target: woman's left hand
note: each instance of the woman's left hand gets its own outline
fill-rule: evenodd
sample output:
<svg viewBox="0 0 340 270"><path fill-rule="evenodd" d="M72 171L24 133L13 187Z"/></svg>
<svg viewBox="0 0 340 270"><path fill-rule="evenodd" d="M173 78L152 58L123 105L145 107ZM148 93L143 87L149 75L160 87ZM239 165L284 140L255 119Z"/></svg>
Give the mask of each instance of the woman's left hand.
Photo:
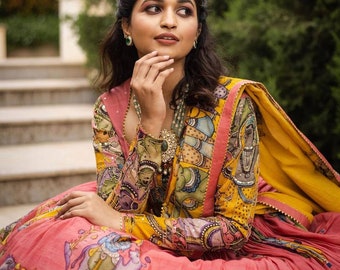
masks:
<svg viewBox="0 0 340 270"><path fill-rule="evenodd" d="M67 195L58 202L58 205L61 206L57 218L64 219L71 218L76 216L85 218L94 225L105 226L120 230L122 214L112 208L101 198L94 192L74 191Z"/></svg>

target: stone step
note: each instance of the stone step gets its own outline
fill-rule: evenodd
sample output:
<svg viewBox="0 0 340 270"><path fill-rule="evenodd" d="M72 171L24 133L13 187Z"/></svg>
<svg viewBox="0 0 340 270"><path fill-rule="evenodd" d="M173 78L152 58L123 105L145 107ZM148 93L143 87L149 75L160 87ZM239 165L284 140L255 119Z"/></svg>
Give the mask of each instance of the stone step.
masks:
<svg viewBox="0 0 340 270"><path fill-rule="evenodd" d="M81 141L32 144L28 145L12 146L0 146L0 206L7 206L12 205L38 203L64 191L73 186L86 182L95 180L95 157L92 145L91 140L85 140Z"/></svg>
<svg viewBox="0 0 340 270"><path fill-rule="evenodd" d="M30 79L39 78L83 78L87 76L87 71L83 63L73 62L66 62L62 61L59 57L55 57L47 58L42 57L40 58L7 58L0 61L0 80Z"/></svg>
<svg viewBox="0 0 340 270"><path fill-rule="evenodd" d="M96 96L98 95L90 85L88 78L69 78L63 79L53 78L51 79L36 79L4 80L0 81L0 107L7 106L37 105L48 104L59 104L82 103L94 103Z"/></svg>
<svg viewBox="0 0 340 270"><path fill-rule="evenodd" d="M2 107L0 109L0 145L6 145L45 142L69 141L72 140L91 139L92 135L91 122L93 111L93 104L69 104L65 105L24 106Z"/></svg>
<svg viewBox="0 0 340 270"><path fill-rule="evenodd" d="M25 215L37 205L36 203L32 204L22 204L18 205L4 206L0 207L0 229L3 228L8 225Z"/></svg>

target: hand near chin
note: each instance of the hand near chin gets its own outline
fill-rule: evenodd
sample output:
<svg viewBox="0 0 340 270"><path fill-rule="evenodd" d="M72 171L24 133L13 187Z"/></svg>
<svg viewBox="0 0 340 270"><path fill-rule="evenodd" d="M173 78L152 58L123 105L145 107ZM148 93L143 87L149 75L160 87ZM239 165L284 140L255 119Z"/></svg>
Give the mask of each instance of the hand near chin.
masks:
<svg viewBox="0 0 340 270"><path fill-rule="evenodd" d="M61 207L56 218L62 219L66 219L74 217L81 217L85 218L94 225L105 226L113 228L119 230L120 226L121 214L117 211L113 209L101 198L95 193L91 192L76 191L67 195L57 203Z"/></svg>
<svg viewBox="0 0 340 270"><path fill-rule="evenodd" d="M174 70L171 66L175 61L168 56L160 55L156 52L152 52L140 58L135 64L131 81L131 87L140 105L141 111L141 119L143 127L147 129L148 131L157 133L157 130L151 130L156 126L161 127L166 115L167 106L164 99L163 90L163 85L165 81Z"/></svg>

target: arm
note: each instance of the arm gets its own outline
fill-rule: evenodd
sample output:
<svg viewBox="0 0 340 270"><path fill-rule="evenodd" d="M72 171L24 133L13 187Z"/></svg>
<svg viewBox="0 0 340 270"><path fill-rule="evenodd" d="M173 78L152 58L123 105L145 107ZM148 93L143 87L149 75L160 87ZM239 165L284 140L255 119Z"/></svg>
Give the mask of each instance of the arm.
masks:
<svg viewBox="0 0 340 270"><path fill-rule="evenodd" d="M136 132L136 138L131 144L128 158L125 160L118 138L103 104L100 98L95 104L93 123L92 121L94 135L93 142L96 155L97 171L98 195L104 199L114 208L119 211L138 213L144 212L150 191L155 181L155 172L161 164L161 147L162 141L153 138L145 133L139 126Z"/></svg>
<svg viewBox="0 0 340 270"><path fill-rule="evenodd" d="M217 191L215 195L215 213L214 217L201 218L170 218L158 217L148 214L129 217L125 217L125 230L131 233L141 239L150 239L159 245L170 249L182 251L196 251L201 252L223 248L236 250L242 247L249 236L255 208L257 194L258 164L258 137L256 125L256 118L253 106L249 97L243 97L238 105L237 111L233 123L231 136L228 147L228 157L225 162L224 167L219 179Z"/></svg>
<svg viewBox="0 0 340 270"><path fill-rule="evenodd" d="M229 143L228 151L232 157L226 161L223 171L220 176L215 205L215 217L205 218L165 218L143 213L143 207L139 207L138 215L129 215L124 218L125 230L142 239L149 239L161 246L176 250L194 250L201 251L222 248L239 249L247 238L250 230L250 223L253 217L257 188L256 184L257 176L257 158L258 140L255 115L250 99L246 98L241 101L238 107L232 130L232 136ZM138 147L132 147L127 161L116 164L113 159L123 157L119 151L107 151L97 146L96 151L99 184L103 182L103 170L117 171L117 168L123 168L122 176L129 175L136 177L139 165L138 154ZM111 186L119 190L122 179L118 181L120 173L111 176ZM94 121L95 133L99 131L101 119L107 119L104 113ZM112 126L106 131L114 136ZM144 201L138 205L145 205L148 196L144 196ZM244 172L248 177L243 178ZM106 160L105 167L102 163ZM98 102L97 107L101 107Z"/></svg>

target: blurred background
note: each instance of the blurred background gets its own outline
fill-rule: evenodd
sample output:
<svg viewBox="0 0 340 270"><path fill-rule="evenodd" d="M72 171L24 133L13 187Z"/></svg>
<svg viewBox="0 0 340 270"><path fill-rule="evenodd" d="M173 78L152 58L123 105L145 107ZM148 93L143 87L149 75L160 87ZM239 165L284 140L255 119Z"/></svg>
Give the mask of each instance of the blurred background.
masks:
<svg viewBox="0 0 340 270"><path fill-rule="evenodd" d="M217 49L229 70L229 75L263 82L301 131L320 149L336 170L340 171L340 0L209 0L209 23L218 45ZM0 88L14 89L21 93L18 88L28 88L27 81L35 76L22 70L9 73L7 67L12 67L22 59L21 65L31 70L38 67L46 71L40 77L36 76L32 88L37 88L37 82L45 82L55 89L61 89L60 81L69 86L76 81L80 83L73 88L87 90L82 101L74 100L68 97L62 102L64 107L71 106L73 110L57 113L71 116L75 110L80 111L85 107L74 107L79 105L86 106L86 113L78 117L76 125L74 119L65 127L54 126L52 134L60 130L70 130L59 135L57 139L50 138L57 150L69 148L55 144L83 142L90 145L91 135L83 130L90 129L91 105L98 94L90 83L98 67L98 45L114 19L115 0L0 0ZM85 163L74 155L76 150L63 154L60 158L69 163L62 171L54 168L54 173L43 171L52 180L47 189L52 191L42 197L36 193L31 194L31 199L19 199L29 195L26 187L24 195L19 195L11 201L0 200L0 205L23 204L40 201L49 196L57 193L55 178L78 174L82 180L70 181L66 184L57 184L61 189L89 179L94 180L94 162L90 152L86 162L93 164L79 170L82 165L77 165L76 160ZM33 135L33 130L29 138L20 142L4 140L0 149L1 164L15 162L16 172L20 166L19 155L8 155L18 151L23 155L23 145L29 145L36 149L45 141L33 141L39 135ZM20 105L17 100L23 97L7 95L7 103L1 103L0 119L1 139L13 137L13 128L3 131L10 125L8 111ZM33 174L34 179L42 178L41 172L23 172L12 181L8 180L11 169L2 164L0 170L0 182L8 182L8 188L0 187L0 198L11 189L14 182L23 186L23 175ZM48 102L36 100L34 110L45 102L47 106L53 102L57 111L61 101L52 101L50 97ZM86 122L84 129L73 130L74 126L79 124L80 118ZM7 148L8 144L22 144L21 149ZM59 71L46 72L51 66L58 67ZM49 127L45 127L43 134L46 139ZM33 154L20 163L35 158ZM30 187L34 186L35 180L31 180ZM70 121L58 119L58 123ZM84 134L79 137L70 134ZM15 111L16 116L23 111ZM36 114L49 114L35 111ZM15 86L14 81L22 85ZM54 160L47 163L59 163ZM73 167L79 168L76 173Z"/></svg>
<svg viewBox="0 0 340 270"><path fill-rule="evenodd" d="M59 26L58 5L58 1L41 0L39 1L34 0L30 1L22 0L0 0L0 21L7 29L7 33L6 37L7 41L7 57L41 56L57 56L59 53Z"/></svg>

